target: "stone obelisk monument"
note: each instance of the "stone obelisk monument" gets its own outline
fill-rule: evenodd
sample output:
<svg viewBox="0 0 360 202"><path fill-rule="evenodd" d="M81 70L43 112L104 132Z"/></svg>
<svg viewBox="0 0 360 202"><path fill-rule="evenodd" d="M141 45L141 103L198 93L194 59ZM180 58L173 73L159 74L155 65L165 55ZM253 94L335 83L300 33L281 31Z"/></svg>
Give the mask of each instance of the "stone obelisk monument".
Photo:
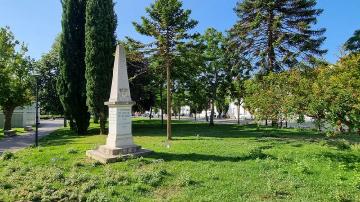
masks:
<svg viewBox="0 0 360 202"><path fill-rule="evenodd" d="M126 55L125 49L119 44L116 49L112 81L111 92L109 101L105 103L109 108L109 133L107 138L106 145L102 145L96 150L90 150L86 152L87 156L103 163L111 163L130 156L140 156L152 152L141 148L141 146L135 145L133 142L132 130L131 111L133 103L131 99L127 70Z"/></svg>

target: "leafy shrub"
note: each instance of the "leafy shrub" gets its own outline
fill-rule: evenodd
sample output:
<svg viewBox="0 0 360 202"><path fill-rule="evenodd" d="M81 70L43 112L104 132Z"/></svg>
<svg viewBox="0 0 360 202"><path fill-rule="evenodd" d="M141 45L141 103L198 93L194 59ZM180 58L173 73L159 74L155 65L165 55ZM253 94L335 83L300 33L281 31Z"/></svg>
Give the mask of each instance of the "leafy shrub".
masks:
<svg viewBox="0 0 360 202"><path fill-rule="evenodd" d="M15 157L14 153L6 151L1 155L1 160L5 161L10 160L15 158Z"/></svg>
<svg viewBox="0 0 360 202"><path fill-rule="evenodd" d="M138 180L141 184L142 183L149 185L153 187L159 186L162 182L165 175L167 175L167 171L165 170L159 170L161 171L154 172L140 173L142 174L138 175Z"/></svg>

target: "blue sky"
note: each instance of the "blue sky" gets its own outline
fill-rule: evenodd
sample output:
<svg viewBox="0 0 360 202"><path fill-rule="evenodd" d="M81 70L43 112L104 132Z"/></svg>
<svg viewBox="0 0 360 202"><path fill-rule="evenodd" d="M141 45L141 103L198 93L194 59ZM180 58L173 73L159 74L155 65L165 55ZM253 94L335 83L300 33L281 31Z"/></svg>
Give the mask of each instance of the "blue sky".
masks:
<svg viewBox="0 0 360 202"><path fill-rule="evenodd" d="M38 58L49 50L56 36L61 30L61 7L60 0L0 0L0 26L9 26L14 33L17 39L26 43L29 49L29 54L31 57ZM355 29L360 29L360 0L318 0L318 7L324 9L324 13L319 17L317 26L327 28L326 35L327 39L323 47L329 50L326 58L331 62L335 62L339 56L341 46L353 33ZM238 0L184 0L184 7L193 11L192 17L200 22L195 31L202 32L208 27L213 27L221 31L229 29L236 21L236 16L233 10ZM154 0L115 0L116 4L115 10L118 17L118 24L117 33L119 40L126 36L130 36L138 40L147 40L142 36L137 34L132 25L132 21L139 21L141 16L145 13L144 9Z"/></svg>

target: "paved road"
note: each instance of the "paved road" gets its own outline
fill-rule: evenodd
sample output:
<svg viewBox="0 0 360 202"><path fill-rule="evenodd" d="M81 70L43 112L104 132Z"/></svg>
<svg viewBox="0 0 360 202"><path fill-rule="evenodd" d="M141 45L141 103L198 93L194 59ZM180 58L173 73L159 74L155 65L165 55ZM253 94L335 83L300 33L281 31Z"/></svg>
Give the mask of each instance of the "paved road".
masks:
<svg viewBox="0 0 360 202"><path fill-rule="evenodd" d="M4 152L5 151L10 151L14 152L26 147L33 145L35 140L35 136L34 131L26 135L17 136L8 138L3 138L0 142L0 153ZM58 119L56 120L41 120L41 123L39 129L39 138L43 137L50 134L52 132L63 126L63 121L62 119Z"/></svg>

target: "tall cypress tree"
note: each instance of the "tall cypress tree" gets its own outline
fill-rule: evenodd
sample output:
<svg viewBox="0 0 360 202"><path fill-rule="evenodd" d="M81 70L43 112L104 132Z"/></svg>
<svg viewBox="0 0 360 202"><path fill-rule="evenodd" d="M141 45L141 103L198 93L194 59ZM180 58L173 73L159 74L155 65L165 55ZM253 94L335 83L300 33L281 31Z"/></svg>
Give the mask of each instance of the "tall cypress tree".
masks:
<svg viewBox="0 0 360 202"><path fill-rule="evenodd" d="M87 82L86 86L87 94L87 102L90 109L93 114L98 116L100 120L100 134L106 134L105 127L107 116L107 107L103 104L109 99L111 84L113 63L114 59L113 53L115 49L116 39L115 33L116 27L116 16L114 10L114 4L112 0L87 0L86 11L85 37L86 55L85 59L86 65L86 78Z"/></svg>
<svg viewBox="0 0 360 202"><path fill-rule="evenodd" d="M261 68L261 73L265 74L269 72L277 72L290 67L294 67L300 61L310 61L313 57L322 55L328 51L322 50L321 46L326 37L322 36L326 29L312 29L312 27L317 21L316 17L320 15L323 10L316 8L316 0L243 0L237 4L236 11L239 19L231 31L233 40L237 41L242 45L241 49L245 51L248 57L252 59L254 66Z"/></svg>
<svg viewBox="0 0 360 202"><path fill-rule="evenodd" d="M62 18L62 30L60 48L60 77L58 83L59 84L58 89L60 96L60 98L65 110L66 116L71 118L71 122L74 122L73 129L75 129L78 134L85 134L89 125L90 114L88 112L88 108L86 105L86 91L85 68L85 12L86 0L62 0L63 11Z"/></svg>

